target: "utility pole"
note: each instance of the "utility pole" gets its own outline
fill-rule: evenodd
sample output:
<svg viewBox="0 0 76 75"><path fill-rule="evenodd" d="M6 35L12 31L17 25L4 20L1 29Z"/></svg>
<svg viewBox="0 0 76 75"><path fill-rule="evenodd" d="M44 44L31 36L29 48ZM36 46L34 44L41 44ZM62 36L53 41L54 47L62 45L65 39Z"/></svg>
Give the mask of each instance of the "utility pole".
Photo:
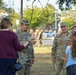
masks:
<svg viewBox="0 0 76 75"><path fill-rule="evenodd" d="M55 31L57 34L57 11L55 11Z"/></svg>
<svg viewBox="0 0 76 75"><path fill-rule="evenodd" d="M23 0L21 0L21 20L23 17Z"/></svg>

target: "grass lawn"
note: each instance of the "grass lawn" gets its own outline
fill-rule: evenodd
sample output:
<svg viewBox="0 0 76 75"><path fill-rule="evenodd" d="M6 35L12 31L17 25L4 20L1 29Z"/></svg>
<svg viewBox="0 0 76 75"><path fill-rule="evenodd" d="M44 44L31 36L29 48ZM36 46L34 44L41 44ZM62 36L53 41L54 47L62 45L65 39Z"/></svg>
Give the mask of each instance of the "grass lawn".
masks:
<svg viewBox="0 0 76 75"><path fill-rule="evenodd" d="M35 58L35 62L32 67L32 75L52 75L53 70L52 69L51 55L51 46L46 46L48 47L44 47L38 48L39 47L34 47Z"/></svg>

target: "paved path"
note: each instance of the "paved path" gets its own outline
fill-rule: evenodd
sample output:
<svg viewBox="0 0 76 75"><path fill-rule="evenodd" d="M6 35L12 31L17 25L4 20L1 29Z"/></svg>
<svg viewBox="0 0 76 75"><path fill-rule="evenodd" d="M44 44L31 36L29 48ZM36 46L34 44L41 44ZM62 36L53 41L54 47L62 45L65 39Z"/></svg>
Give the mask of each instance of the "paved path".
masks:
<svg viewBox="0 0 76 75"><path fill-rule="evenodd" d="M42 41L43 44L47 46L48 45L52 45L53 43L53 41L54 37L49 37L51 38L44 38ZM33 46L38 46L38 40L37 43Z"/></svg>

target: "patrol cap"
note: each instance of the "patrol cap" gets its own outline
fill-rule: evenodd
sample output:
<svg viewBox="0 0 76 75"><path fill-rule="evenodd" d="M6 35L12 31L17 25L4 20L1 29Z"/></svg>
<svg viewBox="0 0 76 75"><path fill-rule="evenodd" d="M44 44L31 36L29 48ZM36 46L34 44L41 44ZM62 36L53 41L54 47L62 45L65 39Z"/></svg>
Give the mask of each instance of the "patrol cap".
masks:
<svg viewBox="0 0 76 75"><path fill-rule="evenodd" d="M66 22L62 22L61 21L60 26L67 26Z"/></svg>
<svg viewBox="0 0 76 75"><path fill-rule="evenodd" d="M20 21L20 24L24 24L29 25L30 24L28 20L24 18L23 17Z"/></svg>

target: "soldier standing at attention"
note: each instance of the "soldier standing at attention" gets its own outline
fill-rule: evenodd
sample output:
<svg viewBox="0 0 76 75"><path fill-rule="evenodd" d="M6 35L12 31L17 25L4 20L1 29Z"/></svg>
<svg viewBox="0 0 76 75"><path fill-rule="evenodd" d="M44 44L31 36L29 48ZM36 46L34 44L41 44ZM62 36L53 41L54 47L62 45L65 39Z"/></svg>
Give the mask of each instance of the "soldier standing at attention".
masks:
<svg viewBox="0 0 76 75"><path fill-rule="evenodd" d="M23 18L23 19L20 20L21 29L17 31L17 33L20 43L23 44L27 41L29 41L29 45L26 47L28 48L26 48L20 53L19 54L19 63L20 61L23 66L23 69L18 72L18 75L31 75L30 71L31 73L31 67L34 62L34 53L33 44L35 44L36 43L35 38L31 37L30 33L28 32L29 26L29 21L28 20Z"/></svg>
<svg viewBox="0 0 76 75"><path fill-rule="evenodd" d="M65 63L64 62L65 50L70 40L70 33L68 33L68 31L67 24L65 22L61 22L60 27L61 25L61 33L56 35L56 36L53 42L52 51L51 55L52 57L52 61L54 65L54 75L65 75Z"/></svg>

